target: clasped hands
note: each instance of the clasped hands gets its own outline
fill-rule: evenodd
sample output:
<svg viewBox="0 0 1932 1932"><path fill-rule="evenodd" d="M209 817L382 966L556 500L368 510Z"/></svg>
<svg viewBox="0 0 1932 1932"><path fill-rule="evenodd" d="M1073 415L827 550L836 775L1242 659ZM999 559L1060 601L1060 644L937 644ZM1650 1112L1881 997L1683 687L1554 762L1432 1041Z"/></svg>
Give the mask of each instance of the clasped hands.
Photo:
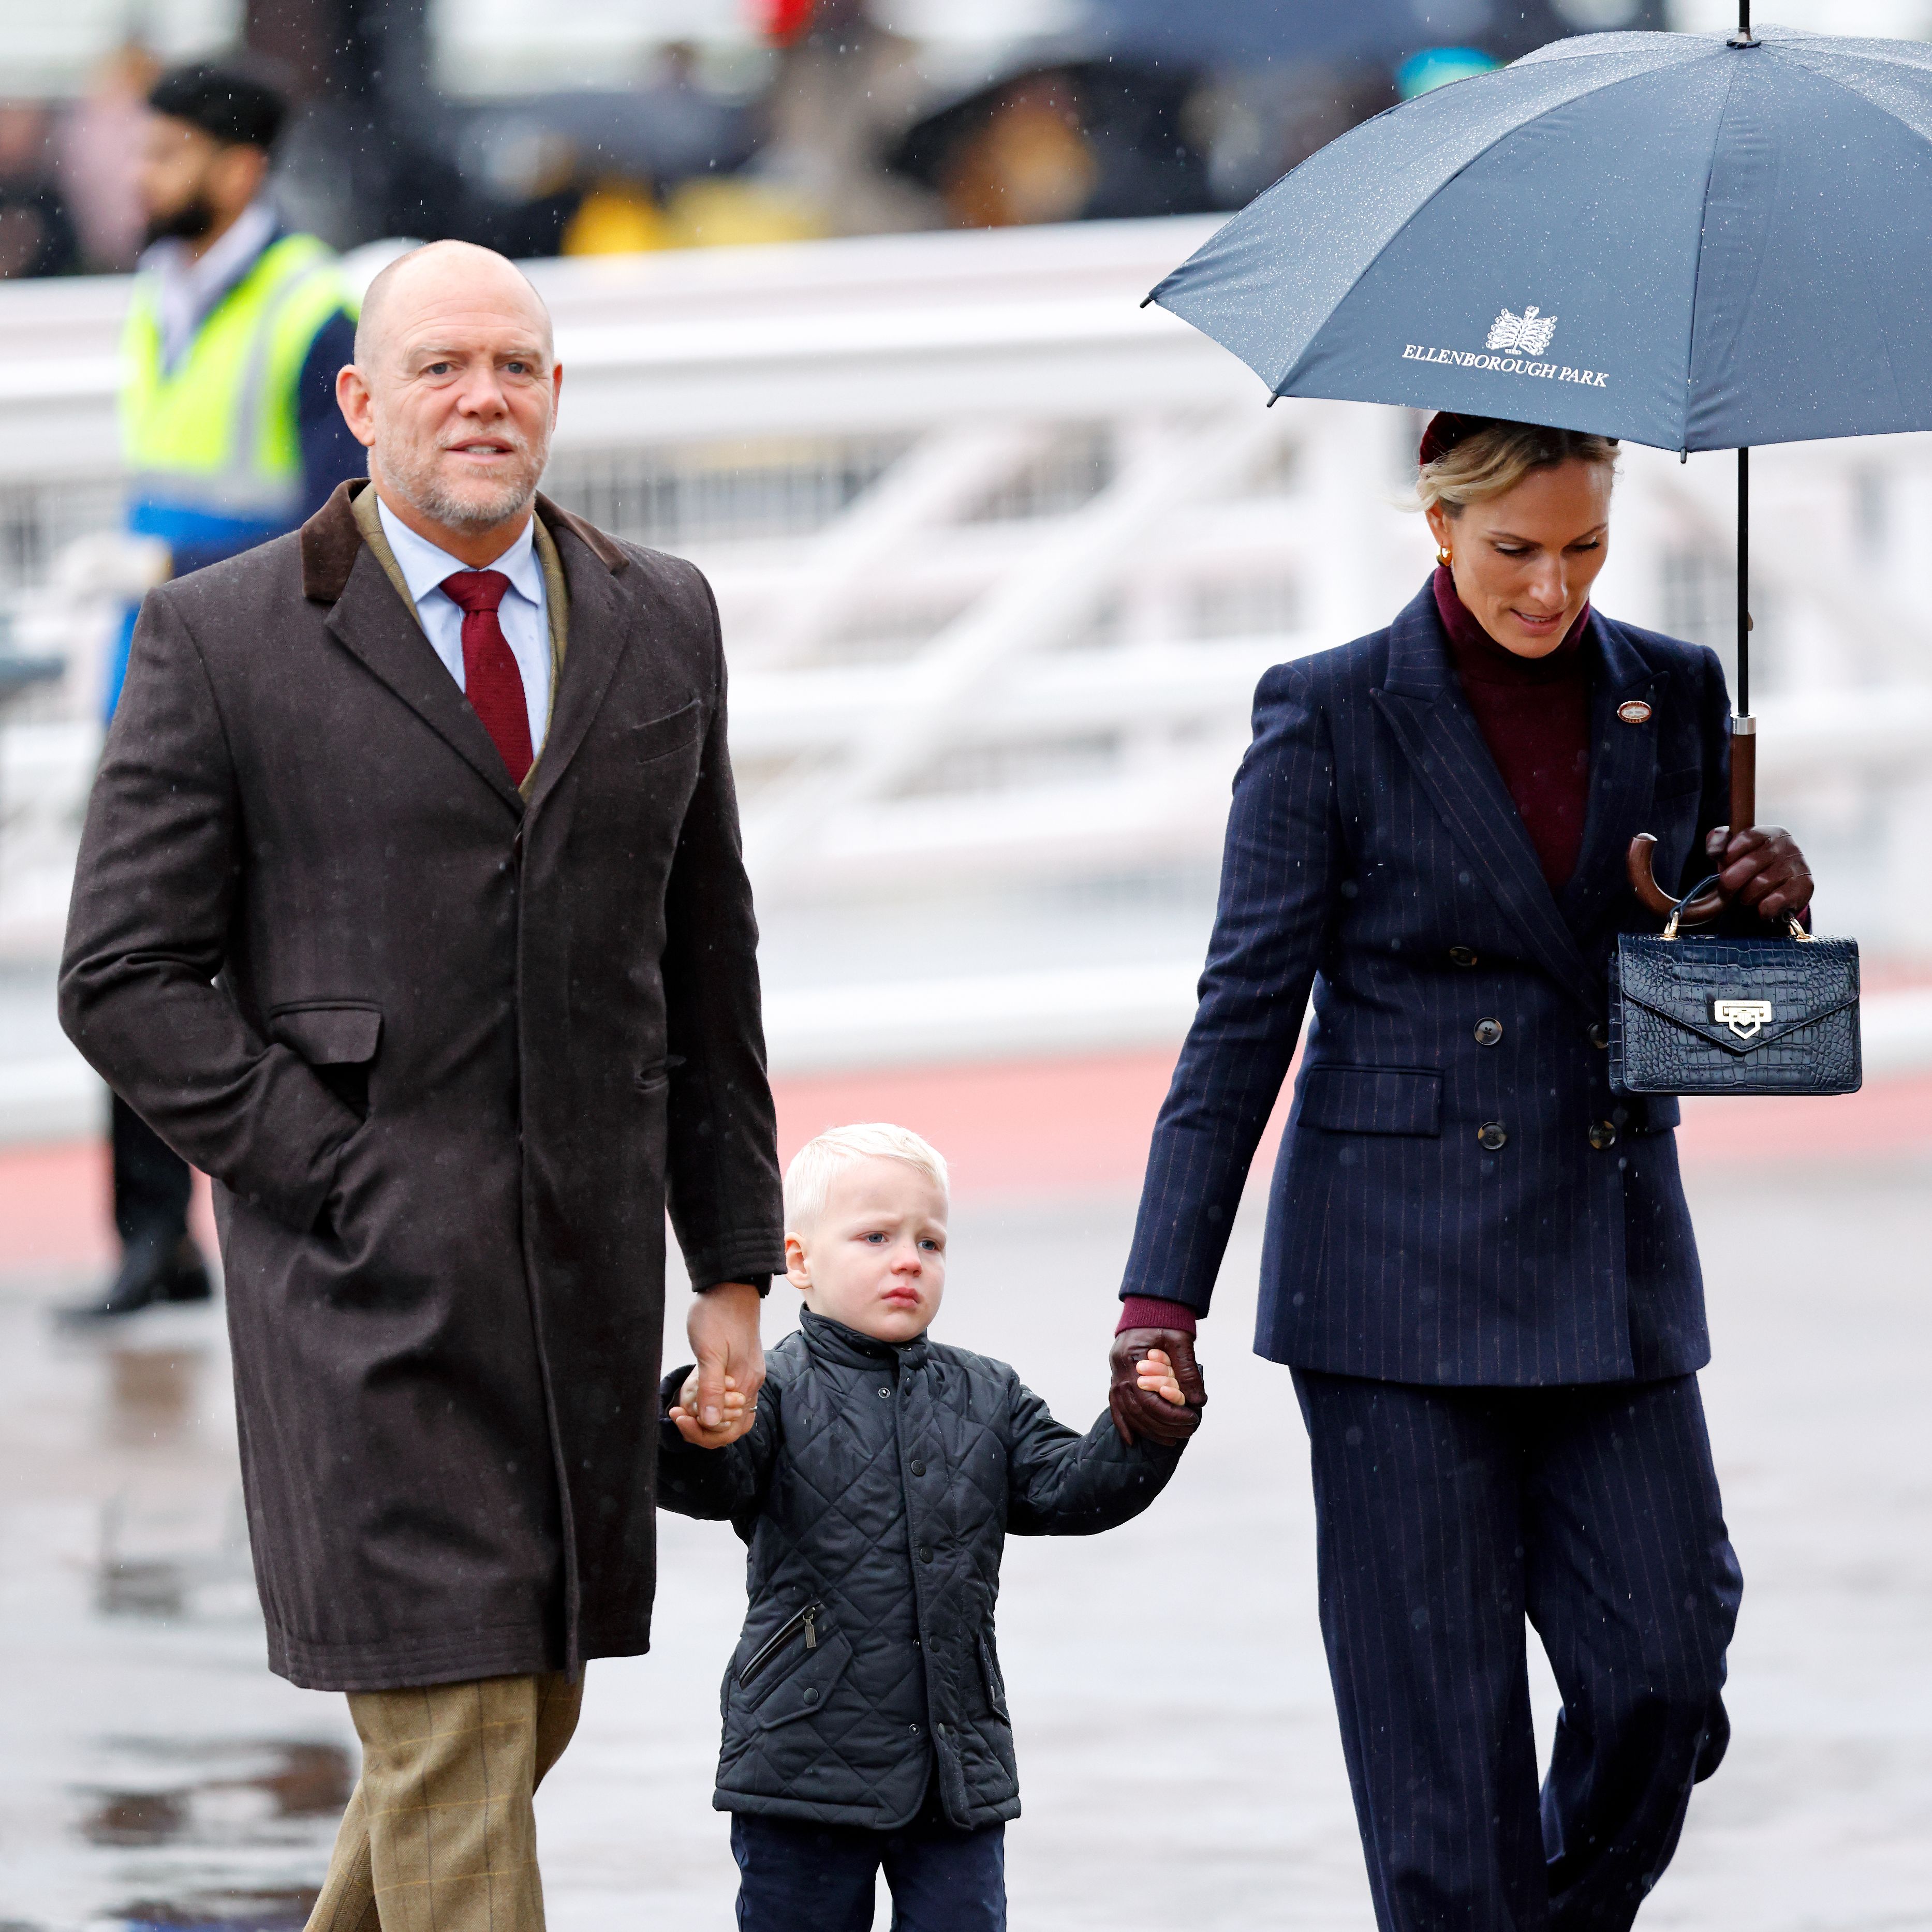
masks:
<svg viewBox="0 0 1932 1932"><path fill-rule="evenodd" d="M686 1330L697 1362L668 1415L686 1442L710 1449L725 1447L748 1432L757 1418L757 1395L765 1378L764 1361L759 1331L760 1298L754 1286L728 1282L693 1296Z"/></svg>
<svg viewBox="0 0 1932 1932"><path fill-rule="evenodd" d="M1114 1337L1109 1354L1109 1411L1122 1442L1132 1445L1140 1437L1163 1447L1175 1448L1186 1442L1198 1429L1207 1399L1203 1376L1195 1357L1195 1336L1179 1329L1136 1328L1122 1330Z"/></svg>

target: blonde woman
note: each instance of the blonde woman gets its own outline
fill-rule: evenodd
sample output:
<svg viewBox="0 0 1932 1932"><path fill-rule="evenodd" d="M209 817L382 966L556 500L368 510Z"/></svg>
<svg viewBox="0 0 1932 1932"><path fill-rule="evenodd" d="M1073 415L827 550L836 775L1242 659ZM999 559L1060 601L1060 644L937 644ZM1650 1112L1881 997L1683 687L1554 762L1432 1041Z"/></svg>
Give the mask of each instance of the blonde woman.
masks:
<svg viewBox="0 0 1932 1932"><path fill-rule="evenodd" d="M1588 601L1608 546L1616 445L1576 432L1451 415L1434 419L1421 447L1418 493L1440 548L1438 571L1388 629L1267 674L1230 814L1218 918L1198 1012L1154 1136L1115 1347L1116 1412L1156 1435L1163 1418L1128 1379L1138 1354L1162 1348L1185 1378L1250 1162L1288 1067L1312 992L1316 1016L1271 1192L1256 1347L1292 1370L1312 1447L1323 1628L1379 1924L1388 1932L1614 1932L1628 1926L1675 1849L1693 1781L1716 1768L1729 1732L1720 1693L1742 1583L1724 1522L1695 1375L1708 1356L1700 1267L1675 1154L1676 1101L1619 1097L1607 1081L1606 968L1620 929L1655 929L1626 884L1624 851L1637 832L1658 835L1660 878L1720 872L1744 928L1803 910L1812 886L1802 854L1782 830L1724 828L1728 698L1712 652L1605 618ZM1544 1643L1564 1702L1540 1797L1526 1666L1526 1617Z"/></svg>

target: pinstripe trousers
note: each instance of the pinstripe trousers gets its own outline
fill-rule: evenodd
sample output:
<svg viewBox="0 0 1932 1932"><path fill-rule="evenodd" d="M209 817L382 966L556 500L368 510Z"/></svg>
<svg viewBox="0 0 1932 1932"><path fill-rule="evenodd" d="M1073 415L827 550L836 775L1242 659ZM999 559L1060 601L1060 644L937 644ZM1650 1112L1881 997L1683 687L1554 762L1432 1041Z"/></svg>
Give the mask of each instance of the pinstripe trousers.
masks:
<svg viewBox="0 0 1932 1932"><path fill-rule="evenodd" d="M1742 1582L1725 1529L1696 1378L1541 1388L1440 1387L1372 1382L1296 1370L1295 1384L1310 1436L1318 1526L1321 1618L1378 1925L1388 1932L1624 1932L1676 1847L1693 1783L1716 1769L1730 1732L1720 1696ZM1526 1666L1526 1618L1544 1643L1564 1702L1540 1797Z"/></svg>
<svg viewBox="0 0 1932 1932"><path fill-rule="evenodd" d="M350 1709L364 1750L362 1774L348 1803L322 1892L308 1920L307 1932L544 1932L532 1796L575 1731L583 1683L555 1672L429 1687L349 1694Z"/></svg>

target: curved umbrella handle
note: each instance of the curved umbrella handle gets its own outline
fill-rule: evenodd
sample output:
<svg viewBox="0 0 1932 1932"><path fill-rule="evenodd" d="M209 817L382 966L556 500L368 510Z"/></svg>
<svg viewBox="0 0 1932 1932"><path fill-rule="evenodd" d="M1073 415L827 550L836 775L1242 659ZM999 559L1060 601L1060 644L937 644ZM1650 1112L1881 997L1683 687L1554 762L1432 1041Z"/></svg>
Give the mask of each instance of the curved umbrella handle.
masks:
<svg viewBox="0 0 1932 1932"><path fill-rule="evenodd" d="M1756 824L1755 769L1756 735L1754 717L1742 716L1732 718L1730 748L1730 825L1749 826ZM1658 842L1653 835L1642 832L1632 840L1627 854L1627 872L1632 889L1646 908L1659 917L1667 917L1676 906L1676 898L1655 881L1652 856ZM1681 922L1686 925L1701 923L1714 916L1726 904L1722 893L1712 892L1688 904L1682 910Z"/></svg>

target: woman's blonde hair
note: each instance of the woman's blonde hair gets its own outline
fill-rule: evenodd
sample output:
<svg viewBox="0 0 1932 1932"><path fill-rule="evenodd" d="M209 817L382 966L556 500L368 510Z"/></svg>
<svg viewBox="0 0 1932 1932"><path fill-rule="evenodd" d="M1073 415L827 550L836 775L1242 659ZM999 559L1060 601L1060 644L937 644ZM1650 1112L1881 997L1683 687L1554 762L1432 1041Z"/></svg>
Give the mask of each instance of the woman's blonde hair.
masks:
<svg viewBox="0 0 1932 1932"><path fill-rule="evenodd" d="M1416 485L1416 507L1426 510L1439 503L1452 519L1468 505L1505 494L1531 473L1574 459L1604 465L1614 471L1620 449L1618 440L1594 434L1497 419L1469 428L1454 440L1440 435L1434 422L1424 443ZM1431 440L1446 441L1448 446L1430 456Z"/></svg>
<svg viewBox="0 0 1932 1932"><path fill-rule="evenodd" d="M784 1228L788 1234L806 1232L822 1214L833 1178L843 1168L862 1159L883 1158L897 1160L924 1174L945 1196L949 1194L949 1175L946 1160L927 1141L910 1130L890 1124L868 1122L835 1128L820 1134L800 1149L786 1169L783 1185Z"/></svg>

